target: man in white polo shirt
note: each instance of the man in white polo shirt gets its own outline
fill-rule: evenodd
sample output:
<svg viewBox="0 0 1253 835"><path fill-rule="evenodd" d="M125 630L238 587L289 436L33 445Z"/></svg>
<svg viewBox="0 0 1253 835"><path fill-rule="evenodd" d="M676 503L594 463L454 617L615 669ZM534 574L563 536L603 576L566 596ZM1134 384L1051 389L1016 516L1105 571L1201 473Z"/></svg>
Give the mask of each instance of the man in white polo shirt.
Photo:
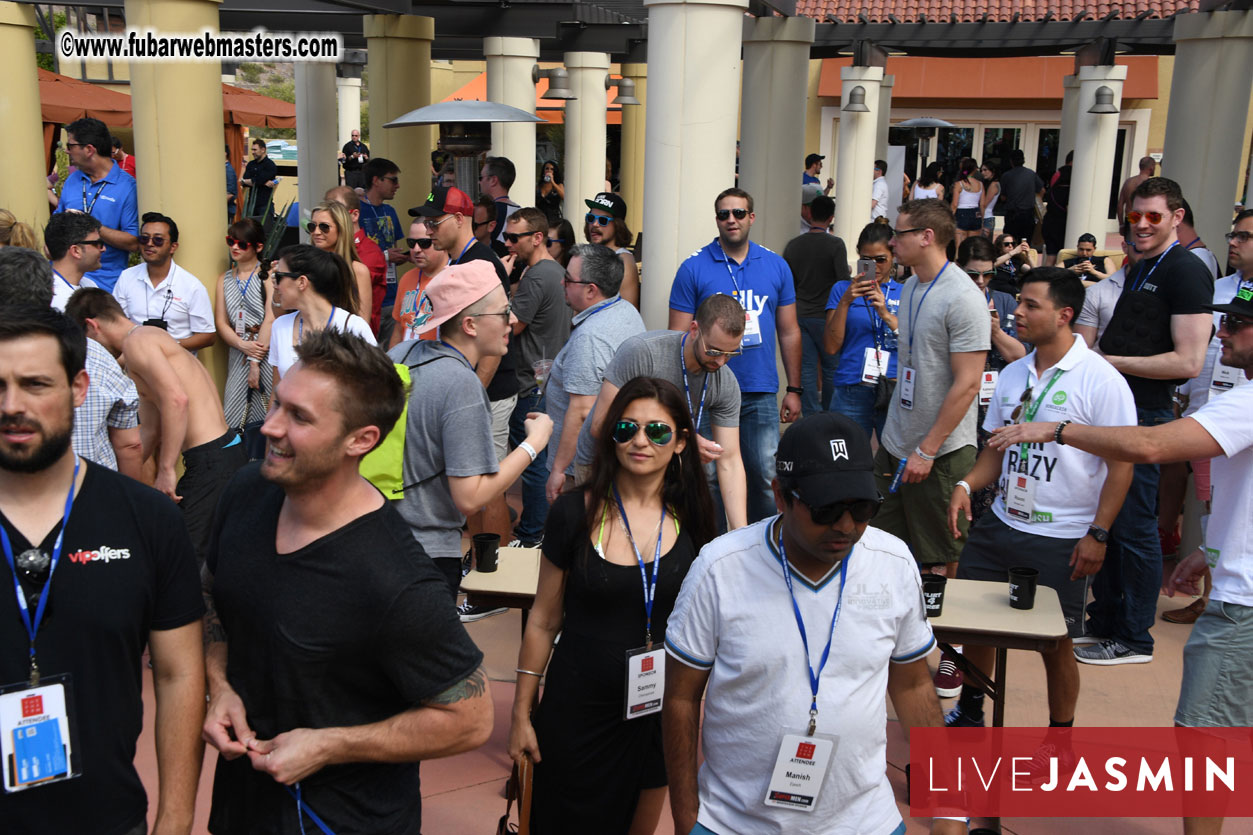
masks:
<svg viewBox="0 0 1253 835"><path fill-rule="evenodd" d="M134 323L161 327L184 348L192 352L211 345L217 340L213 309L207 291L199 279L174 263L173 256L178 247L178 228L173 219L157 212L143 214L139 238L141 257L145 263L123 270L112 292L129 319Z"/></svg>
<svg viewBox="0 0 1253 835"><path fill-rule="evenodd" d="M667 628L666 649L676 663L668 664L663 710L665 755L676 833L808 832L894 835L905 831L886 773L886 695L890 695L903 728L939 725L943 719L925 659L936 643L923 612L920 575L908 548L895 536L867 527L879 504L869 440L857 423L839 413L824 412L802 418L780 438L772 490L780 514L723 536L706 546L688 573ZM933 833L965 832L965 822L936 819ZM697 770L698 737L705 763Z"/></svg>
<svg viewBox="0 0 1253 835"><path fill-rule="evenodd" d="M972 530L960 557L957 578L1004 582L1011 567L1030 567L1040 572L1038 582L1057 591L1070 636L1054 650L1042 652L1046 672L1050 727L1072 727L1079 689L1079 673L1070 638L1082 635L1089 578L1101 568L1109 529L1121 506L1133 474L1133 465L1106 459L1052 442L1004 450L985 447L966 479L957 482L948 509L950 531L957 538L959 516L971 519L970 493L999 480L999 490L991 510ZM1071 328L1084 300L1084 284L1072 271L1055 267L1042 267L1025 274L1016 315L1019 336L1035 345L1035 350L1002 370L983 427L989 431L1014 423L1053 419L1097 423L1130 424L1136 420L1134 400L1126 380ZM958 704L945 720L951 726L983 726L983 690L966 682ZM965 646L964 659L988 675L993 668L993 648Z"/></svg>

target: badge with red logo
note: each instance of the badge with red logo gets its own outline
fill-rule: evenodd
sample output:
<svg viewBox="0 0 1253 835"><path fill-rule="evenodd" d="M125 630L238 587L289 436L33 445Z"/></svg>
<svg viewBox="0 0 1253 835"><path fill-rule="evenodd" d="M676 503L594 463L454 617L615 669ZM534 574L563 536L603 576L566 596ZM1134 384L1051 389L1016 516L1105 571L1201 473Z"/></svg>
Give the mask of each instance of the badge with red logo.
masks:
<svg viewBox="0 0 1253 835"><path fill-rule="evenodd" d="M624 719L628 720L660 712L664 693L665 650L643 647L627 652L627 677L624 704Z"/></svg>
<svg viewBox="0 0 1253 835"><path fill-rule="evenodd" d="M21 712L22 718L27 718L42 715L44 711L42 695L35 694L21 699Z"/></svg>
<svg viewBox="0 0 1253 835"><path fill-rule="evenodd" d="M73 722L68 674L41 676L39 684L33 686L27 682L0 687L0 783L5 793L17 792L78 776L81 768L72 733Z"/></svg>
<svg viewBox="0 0 1253 835"><path fill-rule="evenodd" d="M803 742L797 745L796 757L801 759L810 760L814 758L816 747L814 743L810 742Z"/></svg>
<svg viewBox="0 0 1253 835"><path fill-rule="evenodd" d="M810 812L814 810L832 757L838 742L836 737L823 734L785 734L780 745L764 801L767 806Z"/></svg>

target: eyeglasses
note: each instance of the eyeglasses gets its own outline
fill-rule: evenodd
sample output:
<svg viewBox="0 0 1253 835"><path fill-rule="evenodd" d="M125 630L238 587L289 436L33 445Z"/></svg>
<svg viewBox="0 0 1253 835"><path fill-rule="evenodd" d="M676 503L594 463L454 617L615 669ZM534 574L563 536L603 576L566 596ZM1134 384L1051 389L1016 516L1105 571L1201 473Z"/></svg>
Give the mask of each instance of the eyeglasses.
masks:
<svg viewBox="0 0 1253 835"><path fill-rule="evenodd" d="M715 216L718 221L724 221L733 216L737 219L744 219L749 213L748 209L742 208L737 208L733 209L719 209L715 211Z"/></svg>
<svg viewBox="0 0 1253 835"><path fill-rule="evenodd" d="M1228 233L1224 236L1229 243L1238 243L1243 244L1253 240L1253 232L1242 230Z"/></svg>
<svg viewBox="0 0 1253 835"><path fill-rule="evenodd" d="M902 230L895 230L893 234L894 237L900 237L907 234L922 232L927 231L927 227L919 227L917 228L913 228Z"/></svg>
<svg viewBox="0 0 1253 835"><path fill-rule="evenodd" d="M965 269L966 273L972 278L989 277L995 274L995 270L977 271L979 270Z"/></svg>
<svg viewBox="0 0 1253 835"><path fill-rule="evenodd" d="M275 271L271 273L271 277L275 284L281 283L281 279L288 278L294 279L299 277L303 274L295 272Z"/></svg>
<svg viewBox="0 0 1253 835"><path fill-rule="evenodd" d="M613 219L611 217L603 215L597 215L590 212L585 215L585 222L589 225L598 225L605 228Z"/></svg>
<svg viewBox="0 0 1253 835"><path fill-rule="evenodd" d="M99 239L78 241L74 242L74 245L83 246L94 246L101 250L102 250L106 247L106 243L103 240Z"/></svg>
<svg viewBox="0 0 1253 835"><path fill-rule="evenodd" d="M562 280L564 284L583 285L592 285L596 282L573 279L569 272L566 272L563 277Z"/></svg>
<svg viewBox="0 0 1253 835"><path fill-rule="evenodd" d="M522 233L511 233L507 232L503 234L503 238L508 242L516 245L520 239L528 238L535 234L534 230L532 232Z"/></svg>
<svg viewBox="0 0 1253 835"><path fill-rule="evenodd" d="M502 316L507 322L512 313L512 305L508 303L503 311L468 314L467 315L472 317L489 316Z"/></svg>
<svg viewBox="0 0 1253 835"><path fill-rule="evenodd" d="M1220 328L1233 336L1243 328L1253 323L1253 319L1246 318L1231 314L1226 314L1220 317Z"/></svg>
<svg viewBox="0 0 1253 835"><path fill-rule="evenodd" d="M137 239L140 244L145 246L150 244L157 247L161 247L165 244L167 239L163 236L159 235L150 235L140 234Z"/></svg>
<svg viewBox="0 0 1253 835"><path fill-rule="evenodd" d="M881 503L881 499L867 499L839 502L817 507L809 504L802 499L797 491L792 491L791 496L808 507L812 521L816 524L825 526L832 525L841 520L846 513L850 515L855 523L861 524L867 522L876 515Z"/></svg>
<svg viewBox="0 0 1253 835"><path fill-rule="evenodd" d="M421 238L416 238L410 237L405 239L411 249L415 247L422 249L427 249L431 247L433 242L431 238L427 237Z"/></svg>
<svg viewBox="0 0 1253 835"><path fill-rule="evenodd" d="M565 245L566 241L563 239L554 239L550 238L545 241L549 247L558 244Z"/></svg>
<svg viewBox="0 0 1253 835"><path fill-rule="evenodd" d="M1166 216L1164 213L1155 211L1144 212L1136 211L1129 211L1125 218L1132 224L1138 224L1142 218L1147 219L1151 225L1157 225L1161 223Z"/></svg>
<svg viewBox="0 0 1253 835"><path fill-rule="evenodd" d="M882 255L870 256L859 256L867 260L871 260L878 264L882 264L887 262L891 259L889 255Z"/></svg>
<svg viewBox="0 0 1253 835"><path fill-rule="evenodd" d="M1026 409L1029 405L1032 399L1033 393L1033 387L1028 385L1020 397L1018 404L1011 413L1011 420L1014 424L1018 424Z"/></svg>
<svg viewBox="0 0 1253 835"><path fill-rule="evenodd" d="M320 231L323 234L329 234L332 228L332 224L324 222L317 223L311 222L307 222L306 227L307 231L312 234L316 230Z"/></svg>
<svg viewBox="0 0 1253 835"><path fill-rule="evenodd" d="M438 220L426 219L424 222L428 229L437 228L442 223L446 221L452 217L452 215L448 214Z"/></svg>
<svg viewBox="0 0 1253 835"><path fill-rule="evenodd" d="M389 181L396 185L399 185L399 181L398 177L394 176L384 176L382 179Z"/></svg>
<svg viewBox="0 0 1253 835"><path fill-rule="evenodd" d="M78 147L88 147L83 143L66 142L64 146L67 149Z"/></svg>
<svg viewBox="0 0 1253 835"><path fill-rule="evenodd" d="M648 441L658 446L664 446L670 443L673 437L673 427L663 422L650 422L642 426L637 422L629 420L620 420L615 426L612 438L616 444L623 445L631 442L642 428Z"/></svg>

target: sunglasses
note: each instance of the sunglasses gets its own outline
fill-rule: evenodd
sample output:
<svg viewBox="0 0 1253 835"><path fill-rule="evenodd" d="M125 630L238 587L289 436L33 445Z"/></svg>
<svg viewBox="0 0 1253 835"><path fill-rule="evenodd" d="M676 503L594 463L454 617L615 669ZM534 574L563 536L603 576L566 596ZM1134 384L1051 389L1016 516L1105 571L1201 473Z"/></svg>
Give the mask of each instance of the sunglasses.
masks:
<svg viewBox="0 0 1253 835"><path fill-rule="evenodd" d="M918 227L907 229L894 231L894 237L900 237L907 234L922 232L927 231L927 227Z"/></svg>
<svg viewBox="0 0 1253 835"><path fill-rule="evenodd" d="M427 249L431 247L433 242L430 237L418 238L408 237L406 240L410 248L414 248Z"/></svg>
<svg viewBox="0 0 1253 835"><path fill-rule="evenodd" d="M864 258L864 260L871 260L878 264L882 264L888 262L891 256L880 254L882 255L870 256L859 256Z"/></svg>
<svg viewBox="0 0 1253 835"><path fill-rule="evenodd" d="M585 222L589 225L598 225L605 228L613 219L612 217L601 215L597 215L589 212L585 216Z"/></svg>
<svg viewBox="0 0 1253 835"><path fill-rule="evenodd" d="M81 143L66 142L63 146L67 149L77 147L87 147L85 144Z"/></svg>
<svg viewBox="0 0 1253 835"><path fill-rule="evenodd" d="M51 556L46 552L37 548L32 548L19 553L15 559L15 565L23 578L33 583L44 583L48 577L50 572Z"/></svg>
<svg viewBox="0 0 1253 835"><path fill-rule="evenodd" d="M1011 240L1001 241L1000 247L1005 248L1011 248L1015 246L1015 243Z"/></svg>
<svg viewBox="0 0 1253 835"><path fill-rule="evenodd" d="M1229 334L1234 335L1243 328L1253 323L1253 319L1250 319L1230 314L1226 314L1220 317L1220 328L1224 330Z"/></svg>
<svg viewBox="0 0 1253 835"><path fill-rule="evenodd" d="M332 228L332 224L324 222L316 223L311 221L306 224L307 231L312 234L316 230L328 235Z"/></svg>
<svg viewBox="0 0 1253 835"><path fill-rule="evenodd" d="M979 270L966 269L967 274L972 278L988 277L995 274L995 270L977 271Z"/></svg>
<svg viewBox="0 0 1253 835"><path fill-rule="evenodd" d="M294 279L300 277L302 273L279 271L275 271L270 274L272 279L277 285L282 279L289 278Z"/></svg>
<svg viewBox="0 0 1253 835"><path fill-rule="evenodd" d="M1014 424L1018 424L1026 408L1031 402L1033 394L1033 387L1029 385L1024 391L1020 397L1018 404L1011 413L1011 420Z"/></svg>
<svg viewBox="0 0 1253 835"><path fill-rule="evenodd" d="M566 241L563 239L553 239L549 238L546 242L548 246L552 246L558 244L565 245Z"/></svg>
<svg viewBox="0 0 1253 835"><path fill-rule="evenodd" d="M154 246L160 247L165 244L167 239L163 236L159 235L148 235L142 234L137 237L139 243L146 246L150 244Z"/></svg>
<svg viewBox="0 0 1253 835"><path fill-rule="evenodd" d="M702 344L702 349L706 356L711 358L730 357L735 357L743 355L743 349L737 349L730 351L725 351L708 347Z"/></svg>
<svg viewBox="0 0 1253 835"><path fill-rule="evenodd" d="M446 215L438 220L426 219L424 222L428 229L436 228L441 224L452 217L452 215Z"/></svg>
<svg viewBox="0 0 1253 835"><path fill-rule="evenodd" d="M648 441L658 446L666 446L673 437L673 427L663 422L650 422L643 425L631 420L620 420L615 426L612 438L616 444L623 445L631 442L642 427Z"/></svg>
<svg viewBox="0 0 1253 835"><path fill-rule="evenodd" d="M471 317L488 316L502 316L507 322L512 313L512 305L508 303L503 311L470 314L466 314Z"/></svg>
<svg viewBox="0 0 1253 835"><path fill-rule="evenodd" d="M750 212L744 208L737 208L733 209L717 209L715 213L717 221L724 221L733 215L737 219L744 219Z"/></svg>
<svg viewBox="0 0 1253 835"><path fill-rule="evenodd" d="M1238 243L1243 244L1253 240L1253 232L1241 230L1225 234L1226 240L1230 243Z"/></svg>
<svg viewBox="0 0 1253 835"><path fill-rule="evenodd" d="M384 176L382 179L389 181L396 185L399 185L399 181L398 177L394 176Z"/></svg>
<svg viewBox="0 0 1253 835"><path fill-rule="evenodd" d="M503 234L503 238L508 242L512 244L517 244L520 239L528 238L535 234L533 230L532 232L522 233L511 233L507 232Z"/></svg>
<svg viewBox="0 0 1253 835"><path fill-rule="evenodd" d="M1155 211L1144 212L1136 211L1131 211L1127 213L1126 218L1131 224L1138 224L1142 218L1147 219L1151 225L1157 225L1161 223L1166 216L1164 213Z"/></svg>
<svg viewBox="0 0 1253 835"><path fill-rule="evenodd" d="M798 501L806 505L809 509L812 521L816 524L825 526L832 525L841 520L846 513L850 515L855 523L861 524L867 522L876 515L881 503L881 499L868 499L838 502L827 505L816 507L804 501L796 490L790 493Z"/></svg>
<svg viewBox="0 0 1253 835"><path fill-rule="evenodd" d="M492 223L494 219L490 219L483 221L479 221L477 222L472 220L472 228L476 229L482 226L486 226Z"/></svg>
<svg viewBox="0 0 1253 835"><path fill-rule="evenodd" d="M96 239L94 240L86 240L74 242L74 245L81 246L94 246L101 250L102 250L106 247L106 243L100 239Z"/></svg>
<svg viewBox="0 0 1253 835"><path fill-rule="evenodd" d="M229 247L230 246L238 247L242 249L246 249L254 245L241 239L237 239L229 235L225 236L225 241Z"/></svg>

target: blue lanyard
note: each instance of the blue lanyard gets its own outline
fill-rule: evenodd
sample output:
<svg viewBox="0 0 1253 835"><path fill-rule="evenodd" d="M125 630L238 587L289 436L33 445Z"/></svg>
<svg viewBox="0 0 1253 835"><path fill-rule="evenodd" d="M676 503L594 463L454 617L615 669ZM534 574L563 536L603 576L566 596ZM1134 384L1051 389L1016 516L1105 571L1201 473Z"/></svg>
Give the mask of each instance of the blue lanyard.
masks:
<svg viewBox="0 0 1253 835"><path fill-rule="evenodd" d="M458 264L469 248L473 246L476 241L472 238L466 245L457 257L458 258L450 260L450 265L454 265Z"/></svg>
<svg viewBox="0 0 1253 835"><path fill-rule="evenodd" d="M58 270L53 269L54 274L63 281L70 290L71 293L75 292L78 288L70 283Z"/></svg>
<svg viewBox="0 0 1253 835"><path fill-rule="evenodd" d="M247 296L246 295L252 280L257 275L258 268L254 268L247 281L241 285L238 278L237 270L232 271L242 299L246 301Z"/></svg>
<svg viewBox="0 0 1253 835"><path fill-rule="evenodd" d="M680 369L683 379L686 403L691 411L691 399L688 378L684 356L685 343L690 331L683 335L680 347ZM699 432L710 374L706 371L702 385L699 404L694 414L694 429Z"/></svg>
<svg viewBox="0 0 1253 835"><path fill-rule="evenodd" d="M287 792L295 798L300 832L304 835L304 817L306 814L325 835L336 835L329 827L308 805L303 802L301 784L297 782L294 789L290 786L285 786Z"/></svg>
<svg viewBox="0 0 1253 835"><path fill-rule="evenodd" d="M628 539L636 556L641 575L644 595L644 603L646 618L646 647L650 650L652 646L651 627L651 615L653 607L661 554L661 549L666 511L663 504L661 521L659 528L653 563L652 577L650 582L642 555L631 533L624 507L615 485L611 485L613 496Z"/></svg>
<svg viewBox="0 0 1253 835"><path fill-rule="evenodd" d="M718 247L724 258L724 264L732 281L737 299L742 304L746 304L746 300L742 298L740 288L731 267L731 260L719 242ZM742 262L739 266L742 273L744 266ZM748 254L746 251L745 258L746 262Z"/></svg>
<svg viewBox="0 0 1253 835"><path fill-rule="evenodd" d="M458 355L472 368L474 368L474 366L462 352L454 346L447 342L439 338L438 342L454 352Z"/></svg>
<svg viewBox="0 0 1253 835"><path fill-rule="evenodd" d="M886 341L886 324L872 307L868 299L863 296L863 301L869 322L873 341L877 352L882 350L883 345ZM884 295L886 308L887 302L887 294L885 291Z"/></svg>
<svg viewBox="0 0 1253 835"><path fill-rule="evenodd" d="M298 323L298 342L303 340L303 314L301 314ZM330 327L337 309L334 305L332 308L331 313L324 328L328 328Z"/></svg>
<svg viewBox="0 0 1253 835"><path fill-rule="evenodd" d="M83 212L90 215L103 190L108 184L107 180L102 180L89 205L87 201L87 196L89 179L84 173L82 183L82 198Z"/></svg>
<svg viewBox="0 0 1253 835"><path fill-rule="evenodd" d="M35 638L45 612L53 575L58 564L72 506L77 478L80 466L80 459L75 455L74 472L64 509L61 528L55 540L51 556L48 576L41 591L34 618L32 620L17 571L11 542L6 530L0 524L0 539L6 560L13 576L19 610L30 639L30 682L33 687L39 683L39 673L36 659Z"/></svg>
<svg viewBox="0 0 1253 835"><path fill-rule="evenodd" d="M912 289L908 305L910 313L910 323L909 346L910 353L909 360L912 364L914 360L912 348L916 329L916 319L920 314L926 298L929 293L938 282L951 262L946 260L945 264L937 274L933 280L929 283L919 304L916 310L913 306L913 299L917 286L917 281Z"/></svg>
<svg viewBox="0 0 1253 835"><path fill-rule="evenodd" d="M852 551L843 559L840 569L840 582L837 600L831 624L829 638L820 660L818 668L814 670L810 662L810 653L803 618L796 602L790 568L786 556L781 528L778 543L779 559L784 577L789 593L795 618L806 654L806 666L809 673L811 692L810 722L807 735L812 736L816 730L817 714L817 705L816 701L820 684L820 677L828 660L833 640L834 631L842 606L842 597L846 581L848 563L851 559Z"/></svg>
<svg viewBox="0 0 1253 835"><path fill-rule="evenodd" d="M586 316L576 325L573 327L577 327L585 322L603 310L613 306L622 300L620 296L617 296L613 299L602 303L598 306L590 310Z"/></svg>
<svg viewBox="0 0 1253 835"><path fill-rule="evenodd" d="M1139 291L1152 275L1169 252L1178 244L1177 238L1158 258L1146 274L1143 274L1143 266L1140 271L1142 275L1131 290L1131 292Z"/></svg>

